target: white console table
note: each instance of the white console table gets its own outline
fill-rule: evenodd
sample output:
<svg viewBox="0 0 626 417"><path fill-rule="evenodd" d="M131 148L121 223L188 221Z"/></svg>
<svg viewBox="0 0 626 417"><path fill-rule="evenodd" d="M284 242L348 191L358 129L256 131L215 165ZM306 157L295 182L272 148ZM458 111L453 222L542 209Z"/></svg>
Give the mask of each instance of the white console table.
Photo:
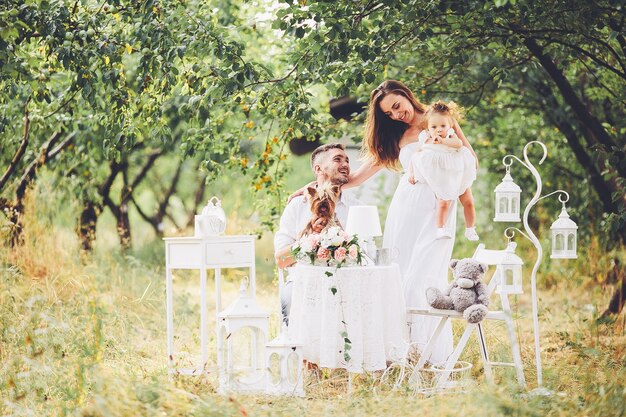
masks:
<svg viewBox="0 0 626 417"><path fill-rule="evenodd" d="M250 290L253 297L256 293L254 236L246 235L225 235L207 238L191 237L182 237L164 238L165 244L166 266L166 304L168 365L170 373L191 374L197 375L207 372L208 354L207 311L207 269L214 269L215 277L216 316L222 311L221 296L221 268L249 267ZM174 358L173 287L172 271L176 269L193 270L198 269L200 273L200 323L201 365L200 369L174 369Z"/></svg>

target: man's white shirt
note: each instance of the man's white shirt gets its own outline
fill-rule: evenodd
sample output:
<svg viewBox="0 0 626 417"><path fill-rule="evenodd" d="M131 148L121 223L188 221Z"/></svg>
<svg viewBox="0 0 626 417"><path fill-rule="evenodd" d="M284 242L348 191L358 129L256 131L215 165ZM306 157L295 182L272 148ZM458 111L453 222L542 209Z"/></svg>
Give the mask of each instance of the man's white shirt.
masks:
<svg viewBox="0 0 626 417"><path fill-rule="evenodd" d="M292 199L285 208L281 217L280 222L279 229L274 237L274 243L275 253L293 245L296 241L300 233L306 226L312 217L309 202L304 196L299 196ZM355 197L344 191L337 202L335 209L336 217L343 227L345 227L350 206L362 204Z"/></svg>

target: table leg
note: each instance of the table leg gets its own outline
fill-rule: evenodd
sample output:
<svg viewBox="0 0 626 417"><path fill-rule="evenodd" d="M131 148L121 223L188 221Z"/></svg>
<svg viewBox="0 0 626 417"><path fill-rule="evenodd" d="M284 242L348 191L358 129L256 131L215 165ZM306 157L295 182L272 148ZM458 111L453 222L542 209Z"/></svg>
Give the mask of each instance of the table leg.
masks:
<svg viewBox="0 0 626 417"><path fill-rule="evenodd" d="M221 379L226 371L227 368L225 363L223 363L224 359L225 346L224 345L227 341L223 339L223 335L221 331L220 322L218 315L221 311L221 269L217 268L214 269L215 295L216 299L215 303L216 307L215 317L216 323L216 338L218 347L217 354L218 373Z"/></svg>
<svg viewBox="0 0 626 417"><path fill-rule="evenodd" d="M222 310L221 303L221 269L217 267L214 271L215 276L214 278L215 282L216 302L216 318L217 320L217 316L221 311Z"/></svg>
<svg viewBox="0 0 626 417"><path fill-rule="evenodd" d="M250 296L254 298L255 296L256 298L256 272L255 263L251 263L253 264L250 267Z"/></svg>
<svg viewBox="0 0 626 417"><path fill-rule="evenodd" d="M207 329L208 325L207 320L207 292L206 288L207 282L207 277L206 270L204 267L200 269L200 319L201 351L201 368L204 372L208 363L208 338Z"/></svg>
<svg viewBox="0 0 626 417"><path fill-rule="evenodd" d="M174 354L173 339L173 298L172 289L173 285L172 272L170 268L166 268L166 314L167 336L167 344L168 366L171 372L173 370L174 362L173 358Z"/></svg>

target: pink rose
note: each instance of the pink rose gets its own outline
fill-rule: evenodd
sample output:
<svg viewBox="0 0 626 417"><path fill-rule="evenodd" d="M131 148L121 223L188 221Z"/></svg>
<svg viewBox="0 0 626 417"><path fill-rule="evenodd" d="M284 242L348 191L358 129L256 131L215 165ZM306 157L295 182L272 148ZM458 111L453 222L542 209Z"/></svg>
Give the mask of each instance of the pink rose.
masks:
<svg viewBox="0 0 626 417"><path fill-rule="evenodd" d="M348 254L351 259L356 259L358 254L358 248L356 244L352 244L349 249Z"/></svg>
<svg viewBox="0 0 626 417"><path fill-rule="evenodd" d="M317 252L317 257L322 260L328 260L329 258L329 253L328 249L321 247Z"/></svg>
<svg viewBox="0 0 626 417"><path fill-rule="evenodd" d="M335 250L334 257L338 262L342 262L346 257L346 255L347 251L345 247L340 247Z"/></svg>
<svg viewBox="0 0 626 417"><path fill-rule="evenodd" d="M339 235L343 240L344 242L349 240L349 236L343 229L339 231Z"/></svg>
<svg viewBox="0 0 626 417"><path fill-rule="evenodd" d="M320 236L318 233L314 233L310 235L310 236L312 247L314 248L318 246L320 242Z"/></svg>

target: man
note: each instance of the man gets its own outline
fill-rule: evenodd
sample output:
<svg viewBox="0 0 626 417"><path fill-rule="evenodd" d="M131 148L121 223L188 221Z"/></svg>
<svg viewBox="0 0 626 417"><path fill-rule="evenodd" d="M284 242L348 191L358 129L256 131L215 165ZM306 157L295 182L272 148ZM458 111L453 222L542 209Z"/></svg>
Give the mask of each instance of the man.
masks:
<svg viewBox="0 0 626 417"><path fill-rule="evenodd" d="M285 208L281 217L279 229L274 238L275 257L278 267L282 269L292 266L296 261L290 254L291 248L296 241L300 233L311 219L311 214L308 201L302 195L292 199ZM350 172L349 159L342 144L330 143L321 146L315 149L311 156L311 164L317 183L328 182L341 186L348 182ZM360 204L357 200L341 192L334 211L341 225L346 225L349 206ZM291 280L288 278L281 297L283 319L287 324L291 301ZM315 231L321 231L325 225L321 219L317 219L313 225Z"/></svg>

